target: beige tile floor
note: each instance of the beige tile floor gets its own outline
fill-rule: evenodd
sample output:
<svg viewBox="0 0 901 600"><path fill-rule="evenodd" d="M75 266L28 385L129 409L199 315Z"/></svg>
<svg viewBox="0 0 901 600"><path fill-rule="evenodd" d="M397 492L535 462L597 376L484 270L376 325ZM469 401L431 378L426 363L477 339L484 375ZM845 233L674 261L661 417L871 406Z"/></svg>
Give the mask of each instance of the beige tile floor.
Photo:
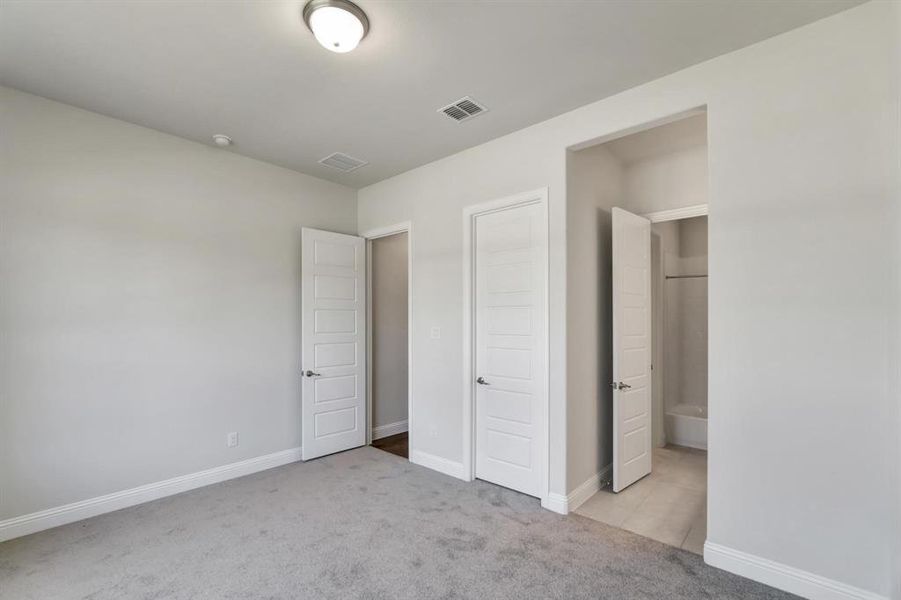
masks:
<svg viewBox="0 0 901 600"><path fill-rule="evenodd" d="M703 554L703 545L706 538L706 492L707 452L675 446L667 446L653 450L652 473L619 493L613 493L609 487L600 491L574 511L578 514L699 554Z"/></svg>

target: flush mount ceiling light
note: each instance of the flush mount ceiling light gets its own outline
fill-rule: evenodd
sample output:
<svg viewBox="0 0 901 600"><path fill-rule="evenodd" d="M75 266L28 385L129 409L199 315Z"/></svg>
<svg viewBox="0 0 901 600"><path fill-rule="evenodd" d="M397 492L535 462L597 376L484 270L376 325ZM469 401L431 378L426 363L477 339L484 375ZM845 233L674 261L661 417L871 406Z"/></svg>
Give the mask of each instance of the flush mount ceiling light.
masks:
<svg viewBox="0 0 901 600"><path fill-rule="evenodd" d="M232 139L228 136L223 134L216 134L212 136L212 138L215 144L220 147L227 147L233 143Z"/></svg>
<svg viewBox="0 0 901 600"><path fill-rule="evenodd" d="M321 45L332 52L343 53L352 51L367 34L369 29L369 21L365 13L355 4L347 0L310 0L303 9L303 19Z"/></svg>

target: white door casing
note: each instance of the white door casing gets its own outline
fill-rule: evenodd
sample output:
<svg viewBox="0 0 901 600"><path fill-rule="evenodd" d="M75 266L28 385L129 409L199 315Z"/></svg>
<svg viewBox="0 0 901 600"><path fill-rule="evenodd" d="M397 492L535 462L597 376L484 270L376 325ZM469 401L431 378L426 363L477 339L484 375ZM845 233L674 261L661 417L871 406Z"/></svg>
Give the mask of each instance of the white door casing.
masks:
<svg viewBox="0 0 901 600"><path fill-rule="evenodd" d="M612 208L613 378L613 491L618 492L651 472L652 447L651 424L651 369L650 220L618 208Z"/></svg>
<svg viewBox="0 0 901 600"><path fill-rule="evenodd" d="M546 322L547 304L547 225L545 204L532 202L473 216L474 268L474 356L475 470L475 477L537 497L543 496L546 464L547 340Z"/></svg>
<svg viewBox="0 0 901 600"><path fill-rule="evenodd" d="M302 459L306 460L364 445L366 441L366 428L364 382L366 333L364 240L358 237L303 227L302 232L302 443Z"/></svg>

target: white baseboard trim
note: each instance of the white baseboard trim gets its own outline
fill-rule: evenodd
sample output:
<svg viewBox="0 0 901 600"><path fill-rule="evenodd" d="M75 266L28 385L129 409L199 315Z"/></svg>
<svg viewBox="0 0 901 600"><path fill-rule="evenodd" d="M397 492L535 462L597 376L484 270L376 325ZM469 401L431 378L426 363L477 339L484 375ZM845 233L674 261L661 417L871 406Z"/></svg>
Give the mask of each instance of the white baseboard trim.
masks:
<svg viewBox="0 0 901 600"><path fill-rule="evenodd" d="M564 515L568 514L568 502L567 497L556 493L548 493L548 495L541 499L541 506L546 509L556 513Z"/></svg>
<svg viewBox="0 0 901 600"><path fill-rule="evenodd" d="M41 511L0 521L0 542L8 540L81 520L205 486L254 473L301 460L301 448L294 448L197 472Z"/></svg>
<svg viewBox="0 0 901 600"><path fill-rule="evenodd" d="M442 473L463 480L468 480L462 463L456 462L424 452L416 450L411 450L409 458L410 462Z"/></svg>
<svg viewBox="0 0 901 600"><path fill-rule="evenodd" d="M612 464L608 464L597 473L581 484L571 492L565 496L561 494L553 493L549 493L547 497L542 499L542 507L548 510L564 515L576 509L601 489L601 483L609 477L612 468Z"/></svg>
<svg viewBox="0 0 901 600"><path fill-rule="evenodd" d="M733 573L812 600L888 600L887 597L814 574L792 567L714 543L706 542L704 546L704 560L708 564Z"/></svg>
<svg viewBox="0 0 901 600"><path fill-rule="evenodd" d="M372 428L372 440L375 440L394 435L406 432L408 431L408 419Z"/></svg>
<svg viewBox="0 0 901 600"><path fill-rule="evenodd" d="M612 468L612 464L608 464L597 473L591 477L567 495L567 507L569 511L574 511L601 489L601 484L609 478Z"/></svg>
<svg viewBox="0 0 901 600"><path fill-rule="evenodd" d="M709 450L706 444L697 443L690 440L677 438L671 439L667 438L667 444L671 444L676 446L680 446L705 451Z"/></svg>

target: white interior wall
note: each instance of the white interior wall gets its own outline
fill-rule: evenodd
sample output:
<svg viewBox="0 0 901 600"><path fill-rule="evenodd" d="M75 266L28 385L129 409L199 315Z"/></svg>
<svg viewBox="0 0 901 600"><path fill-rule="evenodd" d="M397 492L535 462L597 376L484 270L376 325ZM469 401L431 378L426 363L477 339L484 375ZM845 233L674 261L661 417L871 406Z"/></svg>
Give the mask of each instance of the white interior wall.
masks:
<svg viewBox="0 0 901 600"><path fill-rule="evenodd" d="M708 381L707 365L708 359L707 345L708 281L702 278L680 278L668 280L665 288L666 320L664 347L664 381L664 404L666 412L671 412L676 405L689 405L707 410L708 405L707 385Z"/></svg>
<svg viewBox="0 0 901 600"><path fill-rule="evenodd" d="M582 482L567 480L567 459L580 460L567 446L566 149L604 138L701 105L708 108L710 224L710 437L708 541L719 547L884 595L888 593L893 511L898 502L898 485L884 474L897 472L897 326L897 306L898 170L897 3L875 1L674 74L360 190L359 222L366 229L411 219L419 236L414 252L414 337L419 345L414 385L417 448L442 460L453 472L462 457L462 229L462 207L547 185L550 199L550 352L551 414L550 493L562 496ZM741 557L727 567L765 580L774 574ZM441 327L441 339L429 338L431 327ZM854 485L835 485L853 472Z"/></svg>
<svg viewBox="0 0 901 600"><path fill-rule="evenodd" d="M645 214L667 209L704 204L708 202L708 173L707 118L705 111L610 141L605 144L613 155L620 160L623 167L623 207L637 214Z"/></svg>
<svg viewBox="0 0 901 600"><path fill-rule="evenodd" d="M680 229L678 220L651 224L652 253L652 344L654 359L652 401L652 433L655 445L659 447L666 444L665 414L667 402L673 398L673 374L678 373L681 365L681 356L671 348L674 337L667 329L667 325L673 326L676 322L666 314L673 311L678 302L678 297L667 302L666 293L666 276L674 273L678 270L679 242Z"/></svg>
<svg viewBox="0 0 901 600"><path fill-rule="evenodd" d="M677 220L680 231L679 244L679 256L681 268L681 274L708 274L708 220L706 216Z"/></svg>
<svg viewBox="0 0 901 600"><path fill-rule="evenodd" d="M485 145L452 156L360 190L358 219L361 232L407 220L414 224L413 265L413 336L416 352L413 376L413 411L411 460L426 456L432 465L459 476L466 471L463 463L463 396L462 365L463 211L465 207L548 185L547 173L555 171L564 176L565 152L524 151L517 143L517 136L527 135L525 131L489 143L492 147L500 144L504 150L484 153ZM558 433L555 439L565 439L565 412L561 409L565 395L564 357L565 327L563 308L565 284L564 206L552 200L550 204L549 258L550 384L551 428ZM565 445L557 444L550 448L551 489L562 492L565 487ZM483 157L492 160L492 165L481 163Z"/></svg>
<svg viewBox="0 0 901 600"><path fill-rule="evenodd" d="M668 305L673 304L674 326L672 352L665 352L664 367L667 373L671 372L669 360L678 356L678 368L671 395L666 388L664 392L664 402L666 407L683 404L708 408L708 282L706 278L669 279L664 290L664 302ZM697 217L678 221L679 235L679 275L706 275L708 271L707 240L707 217Z"/></svg>
<svg viewBox="0 0 901 600"><path fill-rule="evenodd" d="M660 388L654 392L655 409L667 412L679 403L707 407L707 345L708 337L707 316L707 279L667 279L667 277L707 274L707 216L687 219L652 224L652 235L658 239L661 250L658 260L663 264L658 276L658 292L655 297L654 333L655 369Z"/></svg>
<svg viewBox="0 0 901 600"><path fill-rule="evenodd" d="M626 195L630 211L640 215L661 210L660 206L679 207L707 204L708 153L706 143L668 153L643 160L626 163L625 172Z"/></svg>
<svg viewBox="0 0 901 600"><path fill-rule="evenodd" d="M404 232L374 239L370 245L371 258L372 328L372 426L376 428L408 421L408 255L407 251L408 233Z"/></svg>
<svg viewBox="0 0 901 600"><path fill-rule="evenodd" d="M360 191L359 221L365 228L412 219L424 234L412 260L422 268L413 283L419 295L414 317L414 333L423 342L423 360L413 382L422 416L422 448L452 464L460 457L461 206L548 185L551 199L551 492L564 493L579 483L566 481L566 149L706 103L710 112L711 442L719 447L710 462L709 540L722 546L886 595L893 530L884 524L898 521L898 4L878 0L784 35L696 66ZM343 214L347 191L286 171L79 111L71 120L52 116L58 110L12 107L15 94L4 90L1 101L4 227L12 214L29 208L16 200L20 190L48 182L35 196L54 198L75 190L78 203L52 202L53 234L34 236L44 248L26 250L49 258L33 262L52 272L65 244L53 241L84 210L112 244L123 218L145 240L160 229L186 250L229 256L217 243L241 239L232 262L242 265L239 285L216 286L212 281L184 301L225 297L227 308L243 300L288 314L286 213L299 224L353 232L353 215ZM209 414L223 407L210 399L202 423L165 420L173 405L154 401L116 413L114 397L166 398L191 376L175 369L168 386L150 376L122 378L121 393L101 397L110 421L164 425L161 430L183 443L152 449L161 462L147 465L136 446L153 445L157 438L143 433L134 445L125 440L126 460L116 462L110 481L90 481L88 487L101 490L128 486L119 480L149 473L153 480L177 457L185 472L232 460L218 450L186 460L184 450L204 443ZM8 490L19 467L9 468L29 450L13 433L24 421L17 411L23 410L18 390L7 376L18 364L3 350L2 455L11 457L0 475ZM40 458L27 473L49 472L76 493L81 483L57 471L58 450L82 444L69 432L75 428L52 419L50 432L36 441ZM289 395L296 401L295 364L243 361L242 348L214 349L239 356L229 366L245 367L266 384L293 388L290 394L276 393L283 407ZM165 358L166 339L207 339L218 332L206 319L206 306L193 312L204 316L170 337L147 329L121 363L152 346L154 356ZM143 266L159 265L150 282L180 276L157 272L185 255L133 252L87 254L90 265L144 258ZM44 286L44 278L9 277L15 244L38 246L26 237L46 226L15 225L25 235L6 235L2 257L4 282ZM122 439L113 431L79 449L70 470L104 457ZM267 445L274 449L296 443L295 428L282 411ZM264 326L254 349L289 346L283 331ZM111 202L150 190L144 201L161 210L140 213L141 202ZM47 349L34 334L19 346L34 355ZM94 322L116 329L108 318L122 302L111 302ZM84 420L84 404L65 406L68 421ZM3 316L23 303L4 290ZM119 265L104 269L103 282L130 272ZM218 388L233 406L234 377ZM252 224L257 243L231 233ZM202 362L204 369L217 370L227 359ZM18 334L3 321L4 344ZM218 422L209 428L218 438L229 429ZM192 326L206 328L202 336L186 336ZM128 177L108 177L125 164ZM434 323L443 336L432 340L428 334ZM218 203L239 208L234 219ZM268 417L255 405L249 419ZM834 485L853 472L853 485ZM59 177L35 176L40 167ZM242 438L241 457L252 455Z"/></svg>
<svg viewBox="0 0 901 600"><path fill-rule="evenodd" d="M893 515L894 525L894 546L891 550L891 578L889 596L895 600L901 600L901 311L895 311L886 322L887 329L896 333L895 338L890 338L886 347L886 355L895 361L895 367L891 372L887 387L889 394L896 394L899 400L894 403L894 454L896 462L893 472L894 486L894 501L896 508ZM895 73L901 72L901 32L901 12L901 8L887 16L896 32L893 67ZM894 286L896 299L901 304L901 264L894 270L894 276L890 281ZM896 97L901 96L901 76L890 77L890 84ZM895 256L901 257L901 234L895 238L892 250ZM895 140L901 139L901 118L894 122ZM897 168L895 173L896 179L896 192L901 189L901 168ZM894 220L897 227L901 230L901 209L895 211ZM897 149L889 156L898 159Z"/></svg>
<svg viewBox="0 0 901 600"><path fill-rule="evenodd" d="M666 444L664 405L664 374L665 373L663 339L664 310L663 293L665 281L664 266L664 254L673 252L673 247L677 248L678 227L676 222L663 222L651 224L651 258L652 354L653 358L652 381L652 438L654 446L661 447Z"/></svg>
<svg viewBox="0 0 901 600"><path fill-rule="evenodd" d="M300 232L302 226L356 233L356 203L354 190L230 153L5 88L0 88L0 280L3 284L0 317L0 520L296 447L301 445L300 380ZM226 448L226 433L239 432L239 447Z"/></svg>
<svg viewBox="0 0 901 600"><path fill-rule="evenodd" d="M610 342L612 334L611 245L611 208L622 204L624 196L623 165L604 145L599 145L584 150L567 153L567 319L566 327L567 355L567 441L572 451L567 461L567 481L583 482L601 472L612 460L612 392L608 384L612 379L612 348Z"/></svg>
<svg viewBox="0 0 901 600"><path fill-rule="evenodd" d="M606 143L567 153L567 429L568 443L567 478L569 490L593 478L611 464L612 456L612 393L607 383L612 380L612 361L610 209L615 205L640 214L707 202L706 114L700 114ZM655 337L654 344L655 364L653 395L652 435L657 445L664 444L664 389L667 383L674 388L669 398L681 397L680 388L704 386L706 399L706 372L702 381L688 379L679 367L678 357L666 365L671 369L658 368L663 364L663 346ZM690 258L681 251L679 235L684 221L655 224L669 274L674 274L686 262L701 260L706 274L706 218L703 218L703 256ZM663 301L655 304L654 330L663 333ZM701 240L695 240L695 230L688 230L688 236L695 242L689 253L699 254ZM672 334L671 343L682 344L682 335ZM659 295L665 280L653 281ZM674 315L669 321L678 330L680 322ZM681 310L675 303L670 309Z"/></svg>
<svg viewBox="0 0 901 600"><path fill-rule="evenodd" d="M663 322L660 330L659 342L662 347L663 360L661 364L662 376L662 401L664 413L672 412L673 407L684 402L683 387L684 374L688 366L688 361L683 352L684 341L683 332L683 318L687 312L686 302L688 292L682 284L688 280L664 279L661 299L663 306ZM672 442L672 436L668 434L668 441Z"/></svg>
<svg viewBox="0 0 901 600"><path fill-rule="evenodd" d="M567 360L569 458L567 475L570 489L588 480L610 463L610 452L612 394L606 384L611 380L610 275L610 208L615 205L640 214L707 202L707 141L706 114L702 113L568 154L567 171L567 247L568 251ZM685 375L679 367L679 353L665 364L663 346L665 320L663 294L666 283L661 262L666 261L666 274L674 274L684 261L701 260L706 274L706 221L704 217L703 255L692 259L682 256L679 244L680 221L654 224L652 239L653 356L654 364L652 391L652 435L655 445L665 445L664 413L665 377L677 388L667 396L675 399ZM604 219L600 228L587 207L599 208ZM707 386L706 372L703 379L685 381L690 387ZM679 320L671 318L670 323L678 332ZM590 460L586 456L601 456L601 463ZM679 343L682 337L673 335L670 342ZM592 412L586 412L587 406L597 406ZM670 310L679 310L674 302Z"/></svg>

